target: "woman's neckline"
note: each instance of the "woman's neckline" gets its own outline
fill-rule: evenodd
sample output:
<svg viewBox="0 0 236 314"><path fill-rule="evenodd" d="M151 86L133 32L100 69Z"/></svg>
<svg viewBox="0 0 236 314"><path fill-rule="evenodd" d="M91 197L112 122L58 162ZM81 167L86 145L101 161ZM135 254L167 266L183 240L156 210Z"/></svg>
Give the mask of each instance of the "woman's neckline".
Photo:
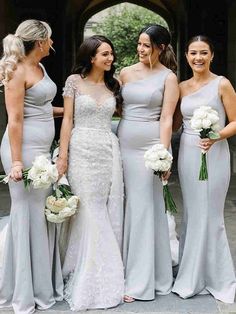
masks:
<svg viewBox="0 0 236 314"><path fill-rule="evenodd" d="M85 77L86 78L82 78L82 80L86 85L86 83L92 86L104 86L105 84L104 80L103 82L99 82L95 83L97 82L92 81Z"/></svg>
<svg viewBox="0 0 236 314"><path fill-rule="evenodd" d="M41 68L43 72L43 77L33 85L30 87L25 90L27 91L35 87L36 86L45 79L46 75L46 72L43 65L40 63L39 64L39 65Z"/></svg>
<svg viewBox="0 0 236 314"><path fill-rule="evenodd" d="M165 68L160 70L159 70L154 73L151 74L145 77L146 78L139 79L132 81L122 84L123 87L129 84L130 84L143 81L147 80L155 76L156 76L165 71L172 71L169 69Z"/></svg>
<svg viewBox="0 0 236 314"><path fill-rule="evenodd" d="M206 87L220 77L220 76L217 75L217 76L210 80L206 83L201 86L201 87L194 91L190 93L183 96L182 95L182 99L184 98L192 95L199 92L200 90Z"/></svg>

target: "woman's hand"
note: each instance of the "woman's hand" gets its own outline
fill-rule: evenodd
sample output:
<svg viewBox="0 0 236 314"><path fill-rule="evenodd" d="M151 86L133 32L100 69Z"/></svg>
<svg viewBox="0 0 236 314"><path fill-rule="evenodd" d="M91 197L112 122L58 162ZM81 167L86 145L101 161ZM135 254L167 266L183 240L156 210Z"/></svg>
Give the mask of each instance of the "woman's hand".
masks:
<svg viewBox="0 0 236 314"><path fill-rule="evenodd" d="M59 180L66 172L68 167L68 162L67 158L58 157L57 162L56 160L56 164L59 176Z"/></svg>
<svg viewBox="0 0 236 314"><path fill-rule="evenodd" d="M199 144L198 146L203 150L206 152L210 149L213 144L217 141L216 139L204 138L205 139L200 139Z"/></svg>
<svg viewBox="0 0 236 314"><path fill-rule="evenodd" d="M162 181L168 181L169 178L171 174L171 170L169 170L165 172L162 174Z"/></svg>
<svg viewBox="0 0 236 314"><path fill-rule="evenodd" d="M20 161L14 161L12 164L10 174L10 178L15 182L21 181L23 176L22 174L23 168L23 163Z"/></svg>

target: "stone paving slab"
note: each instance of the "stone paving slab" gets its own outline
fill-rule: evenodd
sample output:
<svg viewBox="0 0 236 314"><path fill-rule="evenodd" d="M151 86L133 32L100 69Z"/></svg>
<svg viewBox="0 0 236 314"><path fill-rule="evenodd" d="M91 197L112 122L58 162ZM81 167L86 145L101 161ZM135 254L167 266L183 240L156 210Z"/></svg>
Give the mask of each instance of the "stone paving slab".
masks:
<svg viewBox="0 0 236 314"><path fill-rule="evenodd" d="M171 293L171 294L164 296L157 296L154 301L137 301L129 304L125 303L113 309L101 310L80 311L79 314L123 314L121 313L127 314L136 313L140 314L149 313L153 314L155 313L162 314L160 313L167 314L209 314L230 313L224 311L220 311L214 298L208 295L202 296L198 296L184 300L180 298L176 295ZM55 314L68 314L73 312L69 310L68 304L65 302L57 302L57 304L51 308L45 311L37 311L34 313ZM7 309L5 310L0 310L0 314L12 314L14 311ZM234 312L230 312L232 314Z"/></svg>
<svg viewBox="0 0 236 314"><path fill-rule="evenodd" d="M221 313L226 314L236 314L236 303L231 305L222 303L222 302L214 300L214 298L208 295L204 296L197 296L184 300L173 294L165 296L157 296L156 300L143 302L141 301L137 301L131 304L123 304L113 309L103 310L98 310L80 311L79 314L113 314L117 313L130 314L136 313L143 314L150 314L148 313L157 314L217 314ZM225 205L225 218L226 228L229 240L231 251L235 266L236 266L236 191L236 175L231 177L231 181ZM177 225L177 231L179 231L182 213L182 201L177 176L173 175L171 178L170 187L178 207L178 214L175 216ZM9 214L10 203L7 185L0 184L0 217ZM49 314L68 314L73 313L69 308L66 302L57 302L57 304L50 309L43 311L37 311L34 313ZM9 309L1 309L0 314L14 314L13 310Z"/></svg>

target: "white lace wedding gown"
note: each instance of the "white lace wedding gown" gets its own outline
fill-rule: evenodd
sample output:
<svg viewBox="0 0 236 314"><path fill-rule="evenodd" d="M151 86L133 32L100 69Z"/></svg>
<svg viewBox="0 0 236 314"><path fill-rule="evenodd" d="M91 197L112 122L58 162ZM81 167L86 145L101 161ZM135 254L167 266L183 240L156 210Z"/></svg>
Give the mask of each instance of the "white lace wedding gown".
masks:
<svg viewBox="0 0 236 314"><path fill-rule="evenodd" d="M68 179L74 194L80 197L79 213L71 219L69 229L68 245L64 260L63 273L65 280L65 298L69 304L71 309L75 311L89 309L114 307L122 301L124 290L124 282L123 267L120 250L122 235L123 209L123 181L118 139L111 131L111 119L115 109L115 99L111 93L104 84L98 85L82 79L76 74L67 78L63 96L74 98L74 125L71 136L69 150Z"/></svg>

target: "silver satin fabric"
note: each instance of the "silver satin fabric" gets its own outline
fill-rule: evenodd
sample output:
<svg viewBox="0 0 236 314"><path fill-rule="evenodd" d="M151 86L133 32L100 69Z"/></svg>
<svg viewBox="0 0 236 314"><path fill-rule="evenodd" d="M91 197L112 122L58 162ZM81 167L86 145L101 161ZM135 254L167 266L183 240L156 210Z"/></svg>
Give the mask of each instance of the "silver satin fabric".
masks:
<svg viewBox="0 0 236 314"><path fill-rule="evenodd" d="M191 128L189 122L194 110L202 105L207 105L218 111L220 118L220 124L222 129L225 124L226 116L223 104L219 96L219 84L221 77L219 76L197 91L182 98L181 109L183 117L183 131L180 143L178 167L180 181L183 197L184 209L184 213L180 237L180 263L178 275L173 288L173 292L178 293L182 298L187 298L197 294L205 294L210 293L217 299L227 303L233 303L235 295L236 283L234 268L227 239L224 222L224 205L230 179L230 155L227 141L223 140L216 143L212 146L207 154L208 181L198 181L201 157L201 151L198 146L199 140L199 136Z"/></svg>
<svg viewBox="0 0 236 314"><path fill-rule="evenodd" d="M124 171L125 195L125 209L124 232L123 255L125 270L125 294L140 300L151 300L155 298L155 293L160 294L167 294L171 291L172 281L172 265L169 234L167 216L166 217L162 189L162 185L158 177L153 174L153 171L146 169L144 163L144 153L153 145L160 142L160 127L159 120L161 112L164 90L165 79L171 71L166 69L145 79L128 83L123 86L122 94L124 99L123 117L118 128L118 136L120 141L121 153Z"/></svg>
<svg viewBox="0 0 236 314"><path fill-rule="evenodd" d="M3 259L0 275L0 308L5 307L13 307L15 313L20 314L26 314L33 313L36 307L40 309L45 309L50 307L55 303L55 299L62 299L63 284L60 269L60 264L59 255L54 242L50 244L49 237L53 240L55 229L54 225L49 225L49 232L44 212L46 197L51 193L51 189L43 190L25 189L22 181L17 183L10 181L9 185L11 200L11 209L4 248ZM50 147L54 137L54 122L51 102L56 93L56 87L43 68L44 72L44 78L26 91L24 102L23 140L22 147L23 162L25 168L31 167L35 157L44 154L50 157ZM9 173L11 165L11 153L7 128L1 143L1 157L5 172ZM57 272L52 271L52 264L57 265ZM53 256L59 259L53 262Z"/></svg>

